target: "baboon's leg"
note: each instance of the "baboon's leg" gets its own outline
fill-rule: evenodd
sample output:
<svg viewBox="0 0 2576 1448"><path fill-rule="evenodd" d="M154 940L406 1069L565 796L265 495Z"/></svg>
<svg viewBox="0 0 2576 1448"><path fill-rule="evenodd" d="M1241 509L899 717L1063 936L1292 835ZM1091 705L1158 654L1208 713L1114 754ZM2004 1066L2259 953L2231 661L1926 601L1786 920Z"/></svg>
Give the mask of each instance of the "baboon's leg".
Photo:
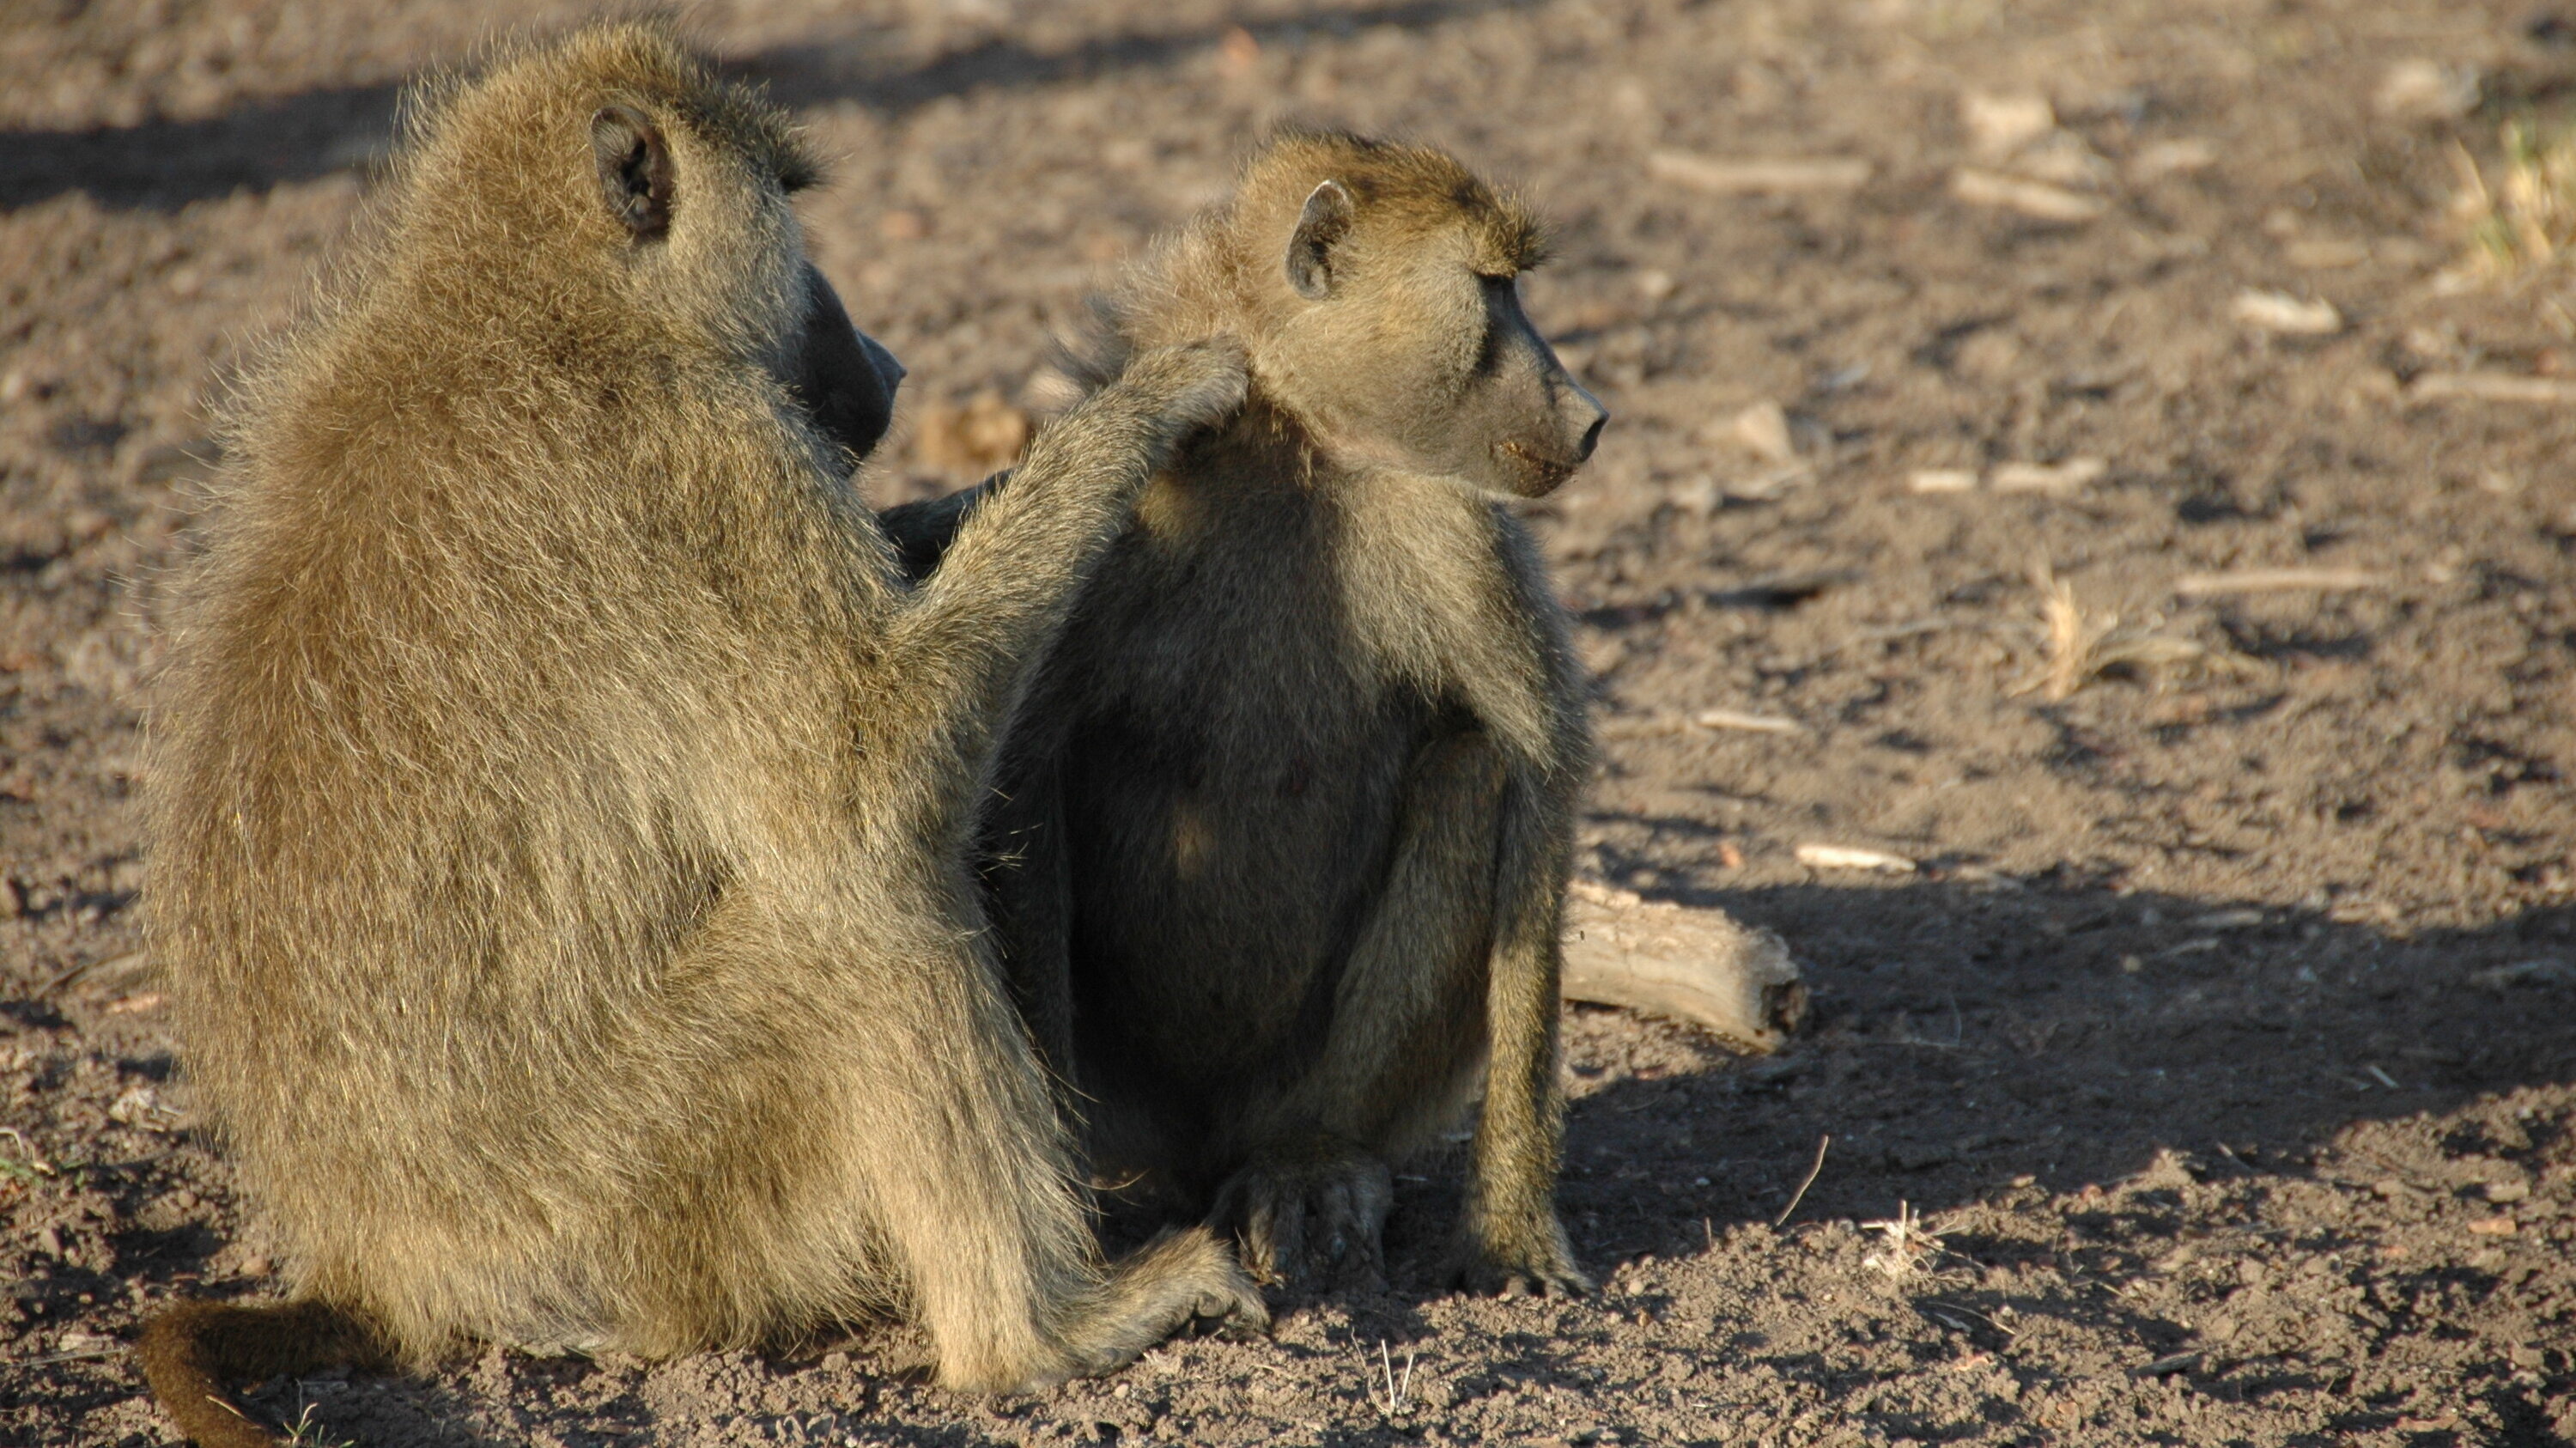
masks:
<svg viewBox="0 0 2576 1448"><path fill-rule="evenodd" d="M1473 1147L1473 1165L1452 1268L1460 1281L1475 1290L1548 1294L1589 1292L1592 1285L1577 1266L1555 1208L1554 1190L1561 1157L1563 1102L1558 1063L1563 899L1570 868L1574 772L1568 769L1552 779L1516 769L1506 777L1500 800L1493 946L1486 988L1486 1020L1490 1036L1486 1092Z"/></svg>
<svg viewBox="0 0 2576 1448"><path fill-rule="evenodd" d="M824 1160L844 1176L843 1196L866 1207L841 1249L853 1262L890 1258L932 1343L943 1383L970 1391L1022 1391L1119 1365L1195 1316L1255 1325L1267 1319L1256 1293L1222 1245L1206 1232L1167 1241L1102 1272L1066 1138L1036 1059L987 958L948 931L863 924L884 918L886 902L841 895L838 908L782 905L780 927L757 931L791 948L760 976L788 983L751 1011L769 1017L772 1053L811 1047L810 1069L834 1074L840 1109L814 1128L836 1137ZM789 1187L774 1200L832 1200ZM954 917L926 909L903 917L930 922ZM775 1062L750 1062L738 1070L776 1072ZM756 1039L761 1022L749 1019L738 1034ZM844 881L864 879L854 862Z"/></svg>
<svg viewBox="0 0 2576 1448"><path fill-rule="evenodd" d="M1081 1117L1080 1081L1073 1045L1069 945L1071 890L1070 859L1066 849L1060 773L1051 757L1035 767L1010 773L1000 787L1004 796L987 820L983 867L999 951L1012 995L1043 1062L1056 1079L1060 1102L1072 1118ZM1045 729L1049 721L1033 721L1033 727Z"/></svg>
<svg viewBox="0 0 2576 1448"><path fill-rule="evenodd" d="M1392 1194L1384 1152L1404 1150L1444 1125L1483 1046L1487 961L1495 940L1496 820L1506 785L1503 763L1485 735L1469 732L1435 741L1417 755L1406 778L1388 870L1339 981L1333 1022L1319 1057L1291 1091L1252 1123L1252 1161L1221 1188L1217 1216L1240 1234L1255 1270L1293 1280L1371 1274L1381 1271L1381 1228Z"/></svg>
<svg viewBox="0 0 2576 1448"><path fill-rule="evenodd" d="M1074 594L1128 518L1135 496L1182 436L1238 408L1245 386L1241 352L1229 343L1198 343L1144 354L1121 376L1041 432L1007 487L993 489L962 523L938 565L890 630L878 659L890 686L872 704L877 737L860 741L886 776L889 793L869 796L895 804L904 829L921 820L962 848L987 783L991 747L1034 659L1048 646L1070 609Z"/></svg>

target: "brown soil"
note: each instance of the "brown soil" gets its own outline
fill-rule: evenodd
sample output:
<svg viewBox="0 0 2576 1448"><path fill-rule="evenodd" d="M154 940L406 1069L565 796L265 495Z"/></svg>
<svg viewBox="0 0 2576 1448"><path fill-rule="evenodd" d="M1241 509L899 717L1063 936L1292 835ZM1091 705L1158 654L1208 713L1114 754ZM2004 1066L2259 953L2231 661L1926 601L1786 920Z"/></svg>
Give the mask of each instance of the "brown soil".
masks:
<svg viewBox="0 0 2576 1448"><path fill-rule="evenodd" d="M902 1378L903 1333L879 1328L798 1354L589 1363L491 1353L428 1379L276 1382L254 1403L325 1442L430 1443L1550 1442L2563 1444L2576 1435L2576 912L2571 914L2576 410L2559 402L2433 398L2418 375L2576 373L2576 301L2557 277L2450 289L2460 155L2495 164L2499 122L2569 90L2576 19L2517 0L1437 0L1361 5L905 0L858 20L814 0L717 0L701 16L723 53L796 106L842 166L808 211L820 261L956 429L1039 395L1045 342L1121 255L1222 188L1232 156L1283 115L1415 134L1517 177L1560 226L1562 258L1527 286L1531 310L1618 414L1594 467L1535 513L1598 676L1608 759L1586 817L1590 869L1613 882L1776 926L1812 968L1819 1027L1783 1058L1745 1063L1680 1028L1590 1009L1571 1013L1567 1223L1605 1290L1573 1304L1457 1298L1426 1280L1457 1174L1435 1161L1401 1184L1392 1290L1289 1305L1268 1341L1179 1341L1117 1376L1027 1402L962 1402ZM205 406L244 347L288 315L362 199L401 78L559 3L21 0L0 10L0 1210L0 1441L92 1445L169 1442L121 1345L156 1301L271 1291L265 1248L197 1134L136 930L147 892L133 796L157 585L209 452ZM2185 645L2050 697L2042 569L2086 616ZM1697 189L1654 153L1868 160L1859 186L1732 196ZM2087 459L2059 491L1916 493L1914 473ZM2069 187L2092 219L2050 220L1953 192L1957 167ZM887 499L954 484L984 435L926 437L877 483ZM2359 586L2193 594L2183 575L2285 566L2359 572ZM2335 307L2331 333L2264 332L2234 310L2248 288ZM1904 875L1810 869L1793 852L1822 842L1918 860ZM2014 107L1966 108L1969 94L2046 96L2059 127L2004 146ZM1766 398L1784 408L1796 457L1763 456L1733 419ZM1794 719L1795 734L1695 726L1705 709ZM1812 1189L1773 1226L1830 1133Z"/></svg>

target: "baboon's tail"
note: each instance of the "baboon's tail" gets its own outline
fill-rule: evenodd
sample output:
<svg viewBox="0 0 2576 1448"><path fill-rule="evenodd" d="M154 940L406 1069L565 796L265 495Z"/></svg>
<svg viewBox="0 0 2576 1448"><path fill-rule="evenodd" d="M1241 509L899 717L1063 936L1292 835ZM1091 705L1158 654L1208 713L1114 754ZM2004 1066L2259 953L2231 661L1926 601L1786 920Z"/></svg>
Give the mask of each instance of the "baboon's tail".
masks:
<svg viewBox="0 0 2576 1448"><path fill-rule="evenodd" d="M378 1339L363 1323L323 1303L308 1300L267 1307L249 1307L207 1302L183 1302L147 1323L136 1348L141 1369L155 1397L186 1438L203 1448L278 1448L280 1439L236 1408L226 1389L227 1382L254 1381L337 1363L379 1365L387 1357Z"/></svg>

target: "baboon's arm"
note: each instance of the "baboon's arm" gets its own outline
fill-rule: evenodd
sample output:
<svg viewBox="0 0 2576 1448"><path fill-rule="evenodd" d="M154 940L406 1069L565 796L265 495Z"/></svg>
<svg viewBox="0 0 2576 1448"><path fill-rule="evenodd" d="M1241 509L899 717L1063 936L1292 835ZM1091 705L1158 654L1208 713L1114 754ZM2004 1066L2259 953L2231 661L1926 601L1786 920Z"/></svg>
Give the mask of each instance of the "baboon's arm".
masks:
<svg viewBox="0 0 2576 1448"><path fill-rule="evenodd" d="M917 587L935 571L962 526L983 502L1008 486L1013 473L1005 469L974 486L933 499L900 504L877 515L880 526L894 547L906 581Z"/></svg>
<svg viewBox="0 0 2576 1448"><path fill-rule="evenodd" d="M1493 930L1485 1007L1491 1037L1486 1095L1476 1134L1457 1267L1472 1286L1509 1290L1517 1284L1544 1292L1589 1290L1556 1215L1553 1193L1561 1152L1563 1102L1558 1070L1563 901L1572 864L1574 812L1593 759L1583 673L1567 638L1567 623L1534 545L1519 525L1497 514L1497 553L1538 679L1547 742L1539 757L1511 750L1497 814Z"/></svg>
<svg viewBox="0 0 2576 1448"><path fill-rule="evenodd" d="M990 746L1031 662L1053 642L1078 589L1129 516L1135 497L1182 437L1240 407L1245 385L1241 350L1224 343L1200 343L1143 354L1122 375L1041 432L1007 487L995 488L965 518L936 568L891 627L879 659L885 716L869 749L897 799L910 792L913 805L950 829L962 828L986 782Z"/></svg>

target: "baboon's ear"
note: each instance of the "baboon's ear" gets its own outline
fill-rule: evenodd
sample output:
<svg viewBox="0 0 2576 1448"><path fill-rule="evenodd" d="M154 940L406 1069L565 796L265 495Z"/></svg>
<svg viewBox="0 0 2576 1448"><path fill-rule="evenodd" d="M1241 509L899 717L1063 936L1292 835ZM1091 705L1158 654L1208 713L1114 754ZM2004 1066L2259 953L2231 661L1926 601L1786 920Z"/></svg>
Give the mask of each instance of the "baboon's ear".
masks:
<svg viewBox="0 0 2576 1448"><path fill-rule="evenodd" d="M1331 293L1331 252L1350 230L1356 210L1351 195L1339 182L1329 179L1319 184L1307 199L1286 253L1286 275L1298 294L1310 300L1322 300Z"/></svg>
<svg viewBox="0 0 2576 1448"><path fill-rule="evenodd" d="M591 137L599 181L610 213L639 241L657 239L668 231L674 185L673 169L668 148L660 129L643 113L622 104L599 109L591 123Z"/></svg>

